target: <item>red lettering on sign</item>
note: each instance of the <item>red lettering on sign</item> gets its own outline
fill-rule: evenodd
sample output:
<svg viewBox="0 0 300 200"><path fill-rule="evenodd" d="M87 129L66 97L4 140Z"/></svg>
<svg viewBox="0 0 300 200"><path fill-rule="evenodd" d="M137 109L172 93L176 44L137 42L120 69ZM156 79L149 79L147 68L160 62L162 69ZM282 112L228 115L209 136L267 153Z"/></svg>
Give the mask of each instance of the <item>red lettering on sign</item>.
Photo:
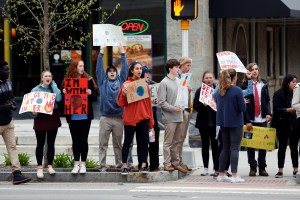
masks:
<svg viewBox="0 0 300 200"><path fill-rule="evenodd" d="M129 22L130 23L125 22L121 24L122 30L125 31L133 31L133 32L137 31L141 31L145 29L145 24L141 23L136 23L138 22L133 23Z"/></svg>

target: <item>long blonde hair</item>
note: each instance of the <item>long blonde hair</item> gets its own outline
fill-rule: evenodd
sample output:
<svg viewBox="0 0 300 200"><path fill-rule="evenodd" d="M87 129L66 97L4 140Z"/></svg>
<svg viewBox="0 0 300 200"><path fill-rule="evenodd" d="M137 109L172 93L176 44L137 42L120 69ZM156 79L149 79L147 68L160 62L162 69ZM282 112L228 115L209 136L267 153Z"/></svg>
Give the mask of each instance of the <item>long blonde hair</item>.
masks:
<svg viewBox="0 0 300 200"><path fill-rule="evenodd" d="M227 69L229 70L225 70L220 73L219 82L220 87L219 92L221 96L224 96L226 93L229 87L231 87L233 78L237 75L236 71L233 69Z"/></svg>

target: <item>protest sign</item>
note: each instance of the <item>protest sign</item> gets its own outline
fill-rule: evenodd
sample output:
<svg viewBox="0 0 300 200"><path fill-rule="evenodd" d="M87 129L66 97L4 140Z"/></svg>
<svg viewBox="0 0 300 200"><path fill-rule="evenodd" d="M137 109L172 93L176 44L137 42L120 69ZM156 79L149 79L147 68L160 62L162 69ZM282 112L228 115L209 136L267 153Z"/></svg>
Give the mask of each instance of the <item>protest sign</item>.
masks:
<svg viewBox="0 0 300 200"><path fill-rule="evenodd" d="M261 149L270 150L274 150L275 146L276 134L276 129L274 128L270 128L253 126L253 129L250 133L247 129L245 125L244 127L244 131L241 143L241 146L254 148Z"/></svg>
<svg viewBox="0 0 300 200"><path fill-rule="evenodd" d="M222 52L216 53L218 61L219 61L220 66L222 70L230 69L234 69L238 72L245 73L247 72L247 70L236 54L232 52L228 51L224 51Z"/></svg>
<svg viewBox="0 0 300 200"><path fill-rule="evenodd" d="M153 106L157 106L158 104L158 93L157 95L158 91L159 83L157 83L155 84L149 85L151 97L152 104Z"/></svg>
<svg viewBox="0 0 300 200"><path fill-rule="evenodd" d="M190 79L191 79L192 73L183 73L180 78L179 81L178 88L178 92L175 104L175 106L182 108L182 109L190 107L189 106L189 94L188 87Z"/></svg>
<svg viewBox="0 0 300 200"><path fill-rule="evenodd" d="M127 101L129 103L130 103L138 101L149 97L148 88L147 88L148 86L145 80L146 79L141 79L128 83L127 88L128 86Z"/></svg>
<svg viewBox="0 0 300 200"><path fill-rule="evenodd" d="M50 114L50 116L53 112L53 108L54 108L56 94L52 93L44 92L32 92L24 95L23 98L22 104L20 109L19 114L26 112L35 112L39 113Z"/></svg>
<svg viewBox="0 0 300 200"><path fill-rule="evenodd" d="M209 105L213 110L217 111L216 104L215 99L214 101L213 95L214 89L211 87L204 83L202 83L200 94L199 100L201 103Z"/></svg>
<svg viewBox="0 0 300 200"><path fill-rule="evenodd" d="M66 91L65 95L64 114L70 115L71 114L88 114L88 92L87 94L88 86L88 79L86 78L65 78L64 81L64 88Z"/></svg>
<svg viewBox="0 0 300 200"><path fill-rule="evenodd" d="M180 82L180 86L186 87L187 85L188 87L192 74L193 73L183 73L182 75L181 73Z"/></svg>
<svg viewBox="0 0 300 200"><path fill-rule="evenodd" d="M182 109L190 107L189 106L189 94L188 87L179 86L178 88L178 92L175 104L174 105L174 106L182 108Z"/></svg>
<svg viewBox="0 0 300 200"><path fill-rule="evenodd" d="M121 44L122 46L126 46L126 42L124 37L123 34L122 29L120 26L116 26L111 24L93 24L93 46L118 46Z"/></svg>

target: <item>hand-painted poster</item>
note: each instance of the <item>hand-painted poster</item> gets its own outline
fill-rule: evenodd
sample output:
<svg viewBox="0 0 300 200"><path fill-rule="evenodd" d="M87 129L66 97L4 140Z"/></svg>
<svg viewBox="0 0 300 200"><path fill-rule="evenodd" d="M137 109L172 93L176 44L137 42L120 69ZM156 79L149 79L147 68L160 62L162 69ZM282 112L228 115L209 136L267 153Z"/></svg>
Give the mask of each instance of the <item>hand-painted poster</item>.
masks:
<svg viewBox="0 0 300 200"><path fill-rule="evenodd" d="M199 101L204 104L209 105L213 110L217 111L216 107L216 103L213 97L213 95L214 89L211 87L204 83L202 83L200 94Z"/></svg>
<svg viewBox="0 0 300 200"><path fill-rule="evenodd" d="M152 104L153 106L157 106L158 104L158 93L157 95L158 91L159 83L157 83L155 84L149 85L151 97Z"/></svg>
<svg viewBox="0 0 300 200"><path fill-rule="evenodd" d="M123 35L122 28L119 26L118 26L111 24L93 24L93 46L118 46L121 44L122 46L126 46L126 42L124 37Z"/></svg>
<svg viewBox="0 0 300 200"><path fill-rule="evenodd" d="M192 74L193 73L184 73L182 74L181 75L180 82L180 86L186 87L187 85L188 87Z"/></svg>
<svg viewBox="0 0 300 200"><path fill-rule="evenodd" d="M175 106L179 107L183 109L185 108L189 108L189 94L188 87L190 79L191 79L192 73L184 73L183 75L182 73L180 80L179 78L178 92L175 104Z"/></svg>
<svg viewBox="0 0 300 200"><path fill-rule="evenodd" d="M275 146L276 134L276 129L274 128L270 128L253 126L253 130L252 131L248 131L246 126L244 126L244 131L241 143L241 146L249 147L253 148L269 150L274 150Z"/></svg>
<svg viewBox="0 0 300 200"><path fill-rule="evenodd" d="M88 92L87 94L88 86L88 79L86 78L65 78L64 81L64 88L66 91L65 95L64 110L64 114L70 115L71 114L88 114Z"/></svg>
<svg viewBox="0 0 300 200"><path fill-rule="evenodd" d="M27 112L35 112L39 113L50 114L50 116L53 112L53 108L54 108L56 94L52 93L44 92L30 92L32 93L25 94L23 98L22 104L20 109L19 114Z"/></svg>
<svg viewBox="0 0 300 200"><path fill-rule="evenodd" d="M145 80L146 79L140 79L129 83L127 86L128 86L127 101L129 103L135 102L149 97L148 89L147 88L148 86Z"/></svg>
<svg viewBox="0 0 300 200"><path fill-rule="evenodd" d="M124 47L124 48L126 52L126 57L128 61L128 63L130 63L134 60L136 60L140 62L143 66L147 66L150 69L152 69L152 39L151 35L127 35L123 37L125 37L127 46ZM117 68L121 66L121 58L120 53L118 47L113 47L113 63Z"/></svg>
<svg viewBox="0 0 300 200"><path fill-rule="evenodd" d="M232 52L228 51L224 51L222 52L216 53L221 69L225 70L228 69L234 69L238 72L245 73L247 72L247 70L236 54Z"/></svg>

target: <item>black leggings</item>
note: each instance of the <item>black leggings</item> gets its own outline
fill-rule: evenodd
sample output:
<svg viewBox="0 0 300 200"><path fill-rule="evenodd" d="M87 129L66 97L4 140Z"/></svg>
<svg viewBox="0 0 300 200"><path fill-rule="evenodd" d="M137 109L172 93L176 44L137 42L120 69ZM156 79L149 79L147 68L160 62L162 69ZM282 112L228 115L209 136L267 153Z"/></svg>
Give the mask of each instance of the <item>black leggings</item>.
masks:
<svg viewBox="0 0 300 200"><path fill-rule="evenodd" d="M72 143L73 141L72 148L75 162L76 161L80 161L80 157L82 162L85 162L87 158L88 150L88 137L91 124L91 120L89 119L85 119L87 120L71 120L69 126L72 138Z"/></svg>
<svg viewBox="0 0 300 200"><path fill-rule="evenodd" d="M203 164L205 168L208 168L209 160L209 153L210 143L211 145L213 162L214 166L214 170L218 170L219 166L218 147L218 142L216 139L216 127L201 127L203 128L199 128L200 136L201 134L202 148L202 154Z"/></svg>
<svg viewBox="0 0 300 200"><path fill-rule="evenodd" d="M122 151L122 162L127 164L127 160L130 146L133 140L134 134L135 132L136 134L137 148L138 161L141 163L147 163L148 151L149 131L149 119L148 119L140 121L135 125L137 126L124 125L124 130L125 134L123 146Z"/></svg>
<svg viewBox="0 0 300 200"><path fill-rule="evenodd" d="M45 140L47 134L47 142L48 148L47 153L48 165L52 165L54 157L55 152L55 148L54 146L57 133L58 129L54 129L54 130L45 131L35 130L36 138L37 139L36 154L37 165L39 166L42 165L43 157L43 155Z"/></svg>
<svg viewBox="0 0 300 200"><path fill-rule="evenodd" d="M219 168L220 172L225 172L225 167L230 153L230 158L231 172L233 173L237 173L238 164L239 156L239 152L240 144L242 137L243 130L243 126L239 126L241 127L221 127L221 131L223 142L223 147L219 160Z"/></svg>
<svg viewBox="0 0 300 200"><path fill-rule="evenodd" d="M291 154L292 163L294 168L298 168L298 149L299 134L297 131L293 130L288 130L288 128L286 129L277 129L277 136L279 144L278 153L278 168L284 168L285 159L286 149L288 145L288 140L289 142L289 143Z"/></svg>

